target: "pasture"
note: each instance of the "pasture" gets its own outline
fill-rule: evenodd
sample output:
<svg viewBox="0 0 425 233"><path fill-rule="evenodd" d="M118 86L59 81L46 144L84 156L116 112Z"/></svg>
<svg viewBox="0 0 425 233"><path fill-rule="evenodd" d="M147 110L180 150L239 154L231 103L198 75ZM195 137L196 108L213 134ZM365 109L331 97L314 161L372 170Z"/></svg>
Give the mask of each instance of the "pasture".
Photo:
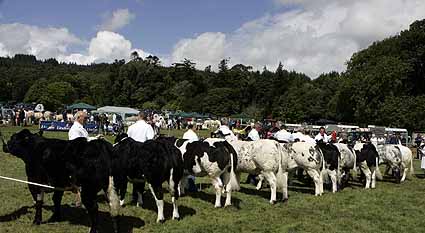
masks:
<svg viewBox="0 0 425 233"><path fill-rule="evenodd" d="M122 215L120 225L122 232L247 232L381 232L423 232L425 228L425 222L423 218L425 214L425 182L423 172L419 167L419 160L414 160L416 176L399 185L394 183L388 176L384 181L378 181L376 190L364 190L358 182L351 182L349 187L335 194L330 193L328 188L323 196L315 197L312 183L302 183L290 177L289 196L289 201L285 203L279 202L273 206L269 204L270 193L268 187L258 192L253 185L241 184L241 190L233 194L233 206L219 209L214 209L215 194L207 179L197 178L197 185L203 188L198 192L189 194L179 199L180 214L183 219L179 221L171 220L172 209L170 195L165 193L165 216L167 220L164 224L156 224L156 206L150 191L144 194L145 202L143 208L128 205L121 209ZM28 189L27 185L4 180L0 180L0 232L87 232L89 223L84 209L72 207L75 194L65 193L62 203L63 211L63 221L59 223L32 226L34 214L33 202ZM0 152L0 175L26 180L23 162L11 155ZM111 232L112 228L107 205L102 195L99 193L100 220L101 232ZM47 220L51 216L52 202L50 193L45 198L45 205L43 209L43 220ZM45 132L45 137L67 138L67 133ZM20 128L0 128L3 133L8 137ZM177 136L181 136L183 131L163 131L164 135L168 133ZM128 192L126 202L130 202L131 184ZM206 137L210 133L203 130L201 136ZM107 139L112 142L113 138L108 135ZM280 192L277 198L281 198Z"/></svg>

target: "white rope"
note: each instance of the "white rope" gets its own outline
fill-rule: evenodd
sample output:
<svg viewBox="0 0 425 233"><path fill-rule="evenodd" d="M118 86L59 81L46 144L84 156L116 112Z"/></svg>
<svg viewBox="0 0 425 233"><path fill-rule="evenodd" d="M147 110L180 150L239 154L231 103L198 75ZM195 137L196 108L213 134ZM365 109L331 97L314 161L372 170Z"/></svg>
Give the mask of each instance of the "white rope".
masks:
<svg viewBox="0 0 425 233"><path fill-rule="evenodd" d="M37 186L51 189L56 189L60 190L59 189L52 186L46 185L41 184L27 181L17 179L13 178L5 177L4 176L0 176L1 179L9 180L18 182L23 183L24 183Z"/></svg>

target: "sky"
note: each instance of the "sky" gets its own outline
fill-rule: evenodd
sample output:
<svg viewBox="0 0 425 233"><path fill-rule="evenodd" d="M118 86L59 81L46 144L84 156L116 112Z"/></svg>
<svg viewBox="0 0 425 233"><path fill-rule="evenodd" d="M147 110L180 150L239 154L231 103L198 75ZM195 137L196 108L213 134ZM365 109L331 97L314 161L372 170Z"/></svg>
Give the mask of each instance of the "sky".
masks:
<svg viewBox="0 0 425 233"><path fill-rule="evenodd" d="M408 27L413 21L425 18L425 1L421 0L184 0L177 1L167 0L78 0L68 1L46 0L29 1L19 0L0 0L0 56L12 56L19 53L32 54L40 59L55 58L60 61L82 64L105 62L111 62L117 59L129 59L131 52L137 51L142 58L151 54L159 57L164 65L169 65L187 58L195 62L197 68L202 69L210 64L216 70L220 59L229 59L231 65L242 63L261 70L265 65L270 71L275 69L280 61L286 69L305 73L314 79L322 73L334 71L342 72L346 69L345 62L358 50L365 48L373 42L397 34Z"/></svg>

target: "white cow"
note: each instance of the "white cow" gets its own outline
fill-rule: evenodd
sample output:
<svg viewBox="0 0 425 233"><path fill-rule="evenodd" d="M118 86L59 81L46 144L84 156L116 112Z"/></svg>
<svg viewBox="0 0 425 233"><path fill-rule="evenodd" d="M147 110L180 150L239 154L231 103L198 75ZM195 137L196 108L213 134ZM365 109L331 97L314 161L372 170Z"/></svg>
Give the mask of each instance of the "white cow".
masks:
<svg viewBox="0 0 425 233"><path fill-rule="evenodd" d="M332 145L335 145L338 149L340 153L340 157L339 157L337 173L338 182L339 184L345 186L348 181L350 170L352 169L356 171L356 155L355 151L347 146L347 144L339 143L335 143Z"/></svg>
<svg viewBox="0 0 425 233"><path fill-rule="evenodd" d="M324 160L322 152L318 149L314 143L306 142L297 142L292 144L283 144L284 148L288 151L290 157L288 166L288 170L293 169L297 167L301 168L306 171L308 175L312 178L315 184L315 195L319 196L323 194L323 177L322 173L324 170Z"/></svg>
<svg viewBox="0 0 425 233"><path fill-rule="evenodd" d="M284 167L284 173L283 177L287 179L284 182L284 189L283 193L284 197L284 200L288 199L287 182L288 172L293 169L297 168L301 168L306 171L308 175L312 178L315 184L315 195L319 196L323 194L323 172L325 168L324 165L324 160L322 152L317 148L315 143L305 142L297 142L295 143L281 143L282 149L284 154L287 154L288 158L286 167ZM259 181L257 185L257 190L261 189L264 178L263 176L259 175Z"/></svg>
<svg viewBox="0 0 425 233"><path fill-rule="evenodd" d="M393 169L396 173L397 182L398 181L403 183L406 178L408 170L412 176L414 174L413 163L413 158L411 150L407 147L402 145L396 145L389 144L385 145L376 145L379 156L380 161L378 162L381 164L386 164L387 167L386 171ZM399 174L402 174L401 179ZM383 176L377 176L380 178ZM410 169L409 167L410 164Z"/></svg>
<svg viewBox="0 0 425 233"><path fill-rule="evenodd" d="M236 174L239 179L240 177L240 173L243 172L255 175L262 175L270 185L271 192L270 203L273 204L276 202L276 196L277 188L281 188L284 195L284 200L287 199L287 172L284 172L288 164L288 154L285 154L283 148L277 141L262 139L255 141L247 141L229 140L229 142L237 152L238 156L238 164Z"/></svg>

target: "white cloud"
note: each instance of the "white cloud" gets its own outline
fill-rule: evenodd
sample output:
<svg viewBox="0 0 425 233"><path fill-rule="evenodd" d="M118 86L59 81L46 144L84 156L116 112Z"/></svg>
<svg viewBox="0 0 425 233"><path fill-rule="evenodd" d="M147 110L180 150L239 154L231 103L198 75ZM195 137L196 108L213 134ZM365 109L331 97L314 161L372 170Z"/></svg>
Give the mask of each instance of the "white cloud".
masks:
<svg viewBox="0 0 425 233"><path fill-rule="evenodd" d="M105 20L100 26L100 30L112 31L116 31L120 29L129 24L131 20L135 19L135 15L131 13L128 9L117 9L107 18Z"/></svg>
<svg viewBox="0 0 425 233"><path fill-rule="evenodd" d="M226 34L210 32L199 35L194 38L184 39L177 43L171 56L174 61L187 57L192 59L199 64L198 69L210 64L215 68L219 60L230 57L232 64L242 63L260 69L265 65L271 69L275 68L280 60L289 69L304 72L314 78L323 72L328 72L333 70L342 71L346 68L344 64L354 52L366 47L374 41L383 39L396 34L400 31L407 28L414 20L425 18L425 1L419 0L394 0L390 2L386 0L360 0L356 1L342 0L318 0L314 1L300 0L275 0L281 4L292 5L293 10L273 15L266 15L261 18L246 23L234 32Z"/></svg>
<svg viewBox="0 0 425 233"><path fill-rule="evenodd" d="M13 24L0 24L0 56L13 56L16 54L30 54L34 55L39 59L55 58L59 61L81 64L86 64L102 62L112 62L116 59L122 59L129 60L131 52L137 51L142 59L150 54L141 49L133 48L131 42L118 33L107 31L101 31L97 33L96 37L92 38L89 43L85 42L71 33L65 28L56 28L50 27L44 28L23 24L15 23ZM87 48L78 53L71 53L69 48L75 45L84 46L87 44Z"/></svg>
<svg viewBox="0 0 425 233"><path fill-rule="evenodd" d="M3 46L0 50L3 54L1 55L7 55L11 56L18 53L28 54L32 54L42 59L53 57L56 57L61 54L68 52L68 48L72 45L81 44L81 40L71 33L65 28L56 28L50 27L46 28L16 23L11 24L0 24L0 42Z"/></svg>
<svg viewBox="0 0 425 233"><path fill-rule="evenodd" d="M191 60L195 60L197 64L197 67L202 68L211 64L217 64L220 60L224 58L225 52L225 42L226 38L225 34L219 32L217 33L212 33L208 32L204 33L193 39L183 39L177 43L172 54L172 62L179 62L186 58Z"/></svg>
<svg viewBox="0 0 425 233"><path fill-rule="evenodd" d="M0 43L0 57L4 57L9 55L9 53L6 49L3 43Z"/></svg>
<svg viewBox="0 0 425 233"><path fill-rule="evenodd" d="M78 64L86 64L104 62L111 62L118 58L118 60L123 59L127 60L130 58L130 54L134 51L138 52L139 56L143 58L150 54L141 49L133 48L131 42L118 33L107 31L101 31L97 33L95 38L91 39L89 46L87 50L84 54L80 54L76 53L68 55L59 56L58 59L65 62L74 62Z"/></svg>

